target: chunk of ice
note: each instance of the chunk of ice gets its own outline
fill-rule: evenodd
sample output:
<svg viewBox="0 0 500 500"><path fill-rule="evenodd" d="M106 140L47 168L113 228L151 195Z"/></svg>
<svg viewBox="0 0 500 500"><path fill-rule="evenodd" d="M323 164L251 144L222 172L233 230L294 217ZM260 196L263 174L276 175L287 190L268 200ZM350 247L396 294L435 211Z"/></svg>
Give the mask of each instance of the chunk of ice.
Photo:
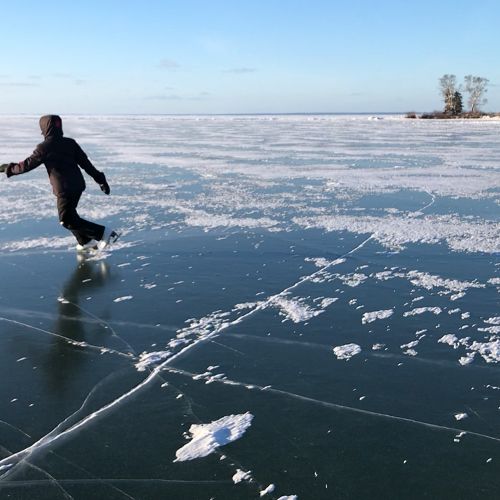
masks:
<svg viewBox="0 0 500 500"><path fill-rule="evenodd" d="M381 310L364 313L362 317L362 324L365 324L373 322L380 319L385 319L393 315L394 311L393 309L388 309L384 310Z"/></svg>
<svg viewBox="0 0 500 500"><path fill-rule="evenodd" d="M250 481L252 478L251 471L244 471L240 469L237 469L237 471L232 477L232 479L235 484L239 483L243 481Z"/></svg>
<svg viewBox="0 0 500 500"><path fill-rule="evenodd" d="M422 307L418 308L415 308L410 311L407 311L403 313L404 318L405 317L419 315L428 312L432 313L436 315L440 314L443 310L439 307Z"/></svg>
<svg viewBox="0 0 500 500"><path fill-rule="evenodd" d="M351 343L339 346L333 348L333 350L338 359L343 359L348 360L355 355L359 354L361 351L361 347L354 343Z"/></svg>
<svg viewBox="0 0 500 500"><path fill-rule="evenodd" d="M190 426L191 441L177 450L175 462L191 460L207 456L212 453L218 448L236 440L242 437L251 424L253 415L248 412L244 414L226 416L207 424L194 424Z"/></svg>
<svg viewBox="0 0 500 500"><path fill-rule="evenodd" d="M118 303L124 301L130 300L134 297L131 295L127 295L129 296L122 296L114 299L113 302Z"/></svg>
<svg viewBox="0 0 500 500"><path fill-rule="evenodd" d="M260 497L262 497L273 492L275 490L275 486L274 484L270 484L268 487L263 490L260 491Z"/></svg>

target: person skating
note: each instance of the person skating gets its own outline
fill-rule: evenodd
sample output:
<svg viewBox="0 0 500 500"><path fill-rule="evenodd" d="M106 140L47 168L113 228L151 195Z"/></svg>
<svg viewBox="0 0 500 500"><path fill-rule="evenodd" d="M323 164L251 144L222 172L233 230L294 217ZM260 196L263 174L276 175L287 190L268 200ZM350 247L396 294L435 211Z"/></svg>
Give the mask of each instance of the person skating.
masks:
<svg viewBox="0 0 500 500"><path fill-rule="evenodd" d="M76 209L81 196L86 186L80 167L92 177L106 195L110 195L110 188L103 172L98 171L93 165L77 142L73 139L63 136L62 121L58 115L45 115L40 118L39 125L45 140L37 146L32 155L20 163L12 163L0 165L0 172L5 172L8 177L28 172L43 164L45 164L53 192L57 199L57 207L60 224L72 232L77 240L77 251L83 251L96 247L101 249L118 238L118 233L103 226L86 220L80 217Z"/></svg>

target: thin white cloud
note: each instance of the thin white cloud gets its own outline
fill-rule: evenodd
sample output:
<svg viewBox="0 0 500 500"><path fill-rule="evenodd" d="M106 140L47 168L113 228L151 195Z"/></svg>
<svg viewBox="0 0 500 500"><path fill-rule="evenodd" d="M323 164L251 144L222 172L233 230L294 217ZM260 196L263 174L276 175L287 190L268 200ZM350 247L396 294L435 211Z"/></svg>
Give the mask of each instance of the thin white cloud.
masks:
<svg viewBox="0 0 500 500"><path fill-rule="evenodd" d="M172 70L179 69L180 65L175 61L171 59L165 58L160 61L159 66L159 67L163 69Z"/></svg>
<svg viewBox="0 0 500 500"><path fill-rule="evenodd" d="M184 96L177 94L161 94L153 95L145 97L146 100L177 101L200 101L209 98L211 94L208 92L200 92L199 94L193 95L184 95Z"/></svg>
<svg viewBox="0 0 500 500"><path fill-rule="evenodd" d="M38 83L26 82L0 82L0 86L5 87L38 87L39 85Z"/></svg>
<svg viewBox="0 0 500 500"><path fill-rule="evenodd" d="M150 100L163 100L178 101L183 99L184 98L176 94L160 94L158 95L147 96L145 99Z"/></svg>
<svg viewBox="0 0 500 500"><path fill-rule="evenodd" d="M238 68L234 68L228 69L224 71L225 73L236 74L244 74L253 73L257 71L256 68L244 67L236 67Z"/></svg>
<svg viewBox="0 0 500 500"><path fill-rule="evenodd" d="M205 100L211 96L212 95L208 92L200 92L198 95L192 96L187 97L187 100L194 101L200 101Z"/></svg>

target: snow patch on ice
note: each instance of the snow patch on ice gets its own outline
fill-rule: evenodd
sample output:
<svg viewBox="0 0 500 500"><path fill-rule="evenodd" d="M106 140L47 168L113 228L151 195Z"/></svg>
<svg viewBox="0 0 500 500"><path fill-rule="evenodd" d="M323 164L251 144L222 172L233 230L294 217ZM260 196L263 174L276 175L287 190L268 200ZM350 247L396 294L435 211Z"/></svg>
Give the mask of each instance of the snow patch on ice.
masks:
<svg viewBox="0 0 500 500"><path fill-rule="evenodd" d="M458 339L456 335L452 334L448 334L441 337L437 342L449 345L457 350L460 346L464 346L468 352L458 360L461 365L468 365L474 360L474 356L478 354L488 363L496 363L500 361L500 340L496 337L492 337L486 342L473 341L472 344L470 337Z"/></svg>
<svg viewBox="0 0 500 500"><path fill-rule="evenodd" d="M394 311L393 309L387 309L385 310L381 310L364 313L362 317L362 324L372 323L373 322L380 319L384 319L388 318L393 315Z"/></svg>
<svg viewBox="0 0 500 500"><path fill-rule="evenodd" d="M350 287L356 287L358 286L368 279L368 276L362 273L354 273L347 275L343 276L339 276L339 277L345 285L349 286Z"/></svg>
<svg viewBox="0 0 500 500"><path fill-rule="evenodd" d="M239 483L243 481L251 481L252 479L251 471L244 471L240 469L237 469L237 471L232 477L232 479L235 484Z"/></svg>
<svg viewBox="0 0 500 500"><path fill-rule="evenodd" d="M460 357L458 361L459 361L460 365L465 366L472 363L474 360L475 352L470 352L472 353L469 353L465 356Z"/></svg>
<svg viewBox="0 0 500 500"><path fill-rule="evenodd" d="M490 324L493 325L500 325L500 316L495 316L497 317L492 317L485 320L484 319L484 323Z"/></svg>
<svg viewBox="0 0 500 500"><path fill-rule="evenodd" d="M330 232L335 231L348 231L360 234L373 234L375 240L389 249L399 251L403 249L410 243L419 243L436 244L444 241L453 250L457 251L495 253L500 252L500 239L497 234L495 223L483 220L473 221L453 215L425 215L418 218L409 216L405 217L389 215L383 217L351 215L314 215L316 216L295 217L293 220L295 224L307 229L314 228L323 229Z"/></svg>
<svg viewBox="0 0 500 500"><path fill-rule="evenodd" d="M348 360L352 357L360 353L361 351L361 347L354 343L351 343L339 346L333 348L333 351L337 358L341 360Z"/></svg>
<svg viewBox="0 0 500 500"><path fill-rule="evenodd" d="M237 311L239 310L252 309L256 307L261 303L257 302L247 302L245 303L240 303L235 305L233 309L233 310Z"/></svg>
<svg viewBox="0 0 500 500"><path fill-rule="evenodd" d="M265 489L260 491L260 497L262 497L275 491L275 485L273 484L268 485Z"/></svg>
<svg viewBox="0 0 500 500"><path fill-rule="evenodd" d="M325 258L321 257L319 258L305 258L304 260L307 262L313 262L316 267L321 268L328 267L341 264L342 263L346 262L346 258L340 258L333 260L329 260Z"/></svg>
<svg viewBox="0 0 500 500"><path fill-rule="evenodd" d="M415 270L413 270L406 273L411 283L417 286L430 290L437 288L443 289L445 294L456 293L458 298L462 298L464 292L470 288L483 288L486 286L476 281L462 281L443 278L437 275L433 275L428 273Z"/></svg>
<svg viewBox="0 0 500 500"><path fill-rule="evenodd" d="M211 214L203 210L191 210L184 221L187 226L198 227L202 227L205 231L212 229L223 227L228 228L234 227L239 228L265 228L269 229L275 227L279 224L277 220L274 220L268 217L253 218L247 217L246 218L219 214Z"/></svg>
<svg viewBox="0 0 500 500"><path fill-rule="evenodd" d="M133 297L132 295L129 295L120 297L114 299L113 302L118 303L124 301L130 300L134 298Z"/></svg>
<svg viewBox="0 0 500 500"><path fill-rule="evenodd" d="M404 355L415 356L418 354L415 349L412 348L416 347L419 344L420 340L419 338L418 340L412 341L406 344L403 344L400 346L403 350Z"/></svg>
<svg viewBox="0 0 500 500"><path fill-rule="evenodd" d="M154 352L144 352L140 354L139 360L135 365L138 371L144 371L151 366L159 363L166 359L171 355L171 351L158 351Z"/></svg>
<svg viewBox="0 0 500 500"><path fill-rule="evenodd" d="M286 317L284 321L289 320L295 323L304 322L324 312L324 310L317 310L304 303L304 299L295 297L292 299L287 299L282 296L277 296L272 299L271 304L279 309L279 314Z"/></svg>
<svg viewBox="0 0 500 500"><path fill-rule="evenodd" d="M248 412L244 414L232 415L226 416L207 424L194 424L190 426L191 441L177 450L175 462L185 461L208 456L218 448L234 441L242 437L246 431L251 425L254 416Z"/></svg>
<svg viewBox="0 0 500 500"><path fill-rule="evenodd" d="M403 354L410 356L417 356L418 354L416 350L412 349L408 349L404 351L403 350Z"/></svg>
<svg viewBox="0 0 500 500"><path fill-rule="evenodd" d="M320 302L320 306L323 310L324 309L332 304L338 300L338 298L333 298L325 298Z"/></svg>
<svg viewBox="0 0 500 500"><path fill-rule="evenodd" d="M453 334L447 334L438 339L438 343L441 343L449 345L456 349L459 347L459 342L457 336Z"/></svg>
<svg viewBox="0 0 500 500"><path fill-rule="evenodd" d="M422 307L418 308L415 308L409 311L404 312L403 315L405 317L419 315L428 312L432 313L435 315L439 315L442 311L443 310L439 307Z"/></svg>
<svg viewBox="0 0 500 500"><path fill-rule="evenodd" d="M476 352L480 354L487 363L496 363L500 361L500 339L488 341L483 343L475 341L470 345L469 349Z"/></svg>
<svg viewBox="0 0 500 500"><path fill-rule="evenodd" d="M12 252L40 248L54 249L61 248L66 248L70 246L77 246L73 236L68 237L61 238L53 237L52 238L46 237L32 238L15 241L11 241L0 243L0 250Z"/></svg>
<svg viewBox="0 0 500 500"><path fill-rule="evenodd" d="M500 334L500 325L494 325L496 326L484 327L478 327L477 330L481 332L484 332L492 334Z"/></svg>

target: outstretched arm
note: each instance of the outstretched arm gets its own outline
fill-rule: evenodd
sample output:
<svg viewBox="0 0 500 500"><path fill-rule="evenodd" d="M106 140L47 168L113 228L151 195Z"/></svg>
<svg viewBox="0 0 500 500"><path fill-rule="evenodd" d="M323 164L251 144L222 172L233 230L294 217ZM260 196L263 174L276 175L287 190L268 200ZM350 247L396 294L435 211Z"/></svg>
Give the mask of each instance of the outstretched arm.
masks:
<svg viewBox="0 0 500 500"><path fill-rule="evenodd" d="M0 165L0 172L5 172L8 177L21 174L29 171L34 169L40 165L44 162L43 153L39 147L37 147L31 156L24 160L18 163L12 163Z"/></svg>
<svg viewBox="0 0 500 500"><path fill-rule="evenodd" d="M88 158L86 154L80 146L75 142L77 162L79 166L99 184L102 191L106 194L110 194L110 189L105 177L104 173L97 170L93 165Z"/></svg>

